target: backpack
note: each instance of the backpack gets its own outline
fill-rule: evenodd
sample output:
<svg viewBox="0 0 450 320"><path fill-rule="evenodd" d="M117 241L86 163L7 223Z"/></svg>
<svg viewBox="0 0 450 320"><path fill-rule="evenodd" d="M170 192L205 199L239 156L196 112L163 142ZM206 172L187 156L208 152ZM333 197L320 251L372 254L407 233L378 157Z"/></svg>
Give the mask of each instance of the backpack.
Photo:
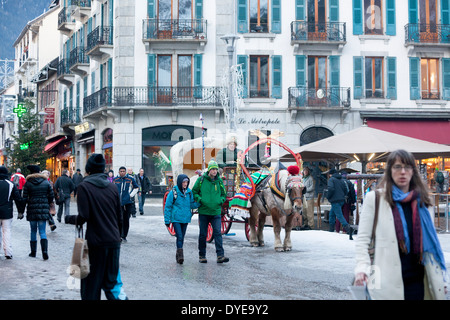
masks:
<svg viewBox="0 0 450 320"><path fill-rule="evenodd" d="M15 174L14 177L13 182L17 189L18 188L19 190L20 180L20 176L17 174Z"/></svg>

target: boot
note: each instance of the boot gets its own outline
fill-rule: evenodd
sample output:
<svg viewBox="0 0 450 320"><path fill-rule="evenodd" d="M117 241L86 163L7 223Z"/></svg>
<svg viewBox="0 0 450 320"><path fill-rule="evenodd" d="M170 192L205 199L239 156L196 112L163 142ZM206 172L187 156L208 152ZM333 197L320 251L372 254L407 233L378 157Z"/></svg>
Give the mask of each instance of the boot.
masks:
<svg viewBox="0 0 450 320"><path fill-rule="evenodd" d="M345 228L344 226L344 230L348 233L349 237L349 240L353 240L353 237L352 237L354 230L350 225L349 223Z"/></svg>
<svg viewBox="0 0 450 320"><path fill-rule="evenodd" d="M178 250L177 248L176 257L177 263L182 264L183 264L184 261L183 250L184 249L180 248Z"/></svg>
<svg viewBox="0 0 450 320"><path fill-rule="evenodd" d="M30 245L31 251L29 255L31 257L36 257L37 245L37 241L30 241Z"/></svg>
<svg viewBox="0 0 450 320"><path fill-rule="evenodd" d="M48 240L46 239L41 239L40 241L42 252L43 259L46 260L49 258L48 253Z"/></svg>

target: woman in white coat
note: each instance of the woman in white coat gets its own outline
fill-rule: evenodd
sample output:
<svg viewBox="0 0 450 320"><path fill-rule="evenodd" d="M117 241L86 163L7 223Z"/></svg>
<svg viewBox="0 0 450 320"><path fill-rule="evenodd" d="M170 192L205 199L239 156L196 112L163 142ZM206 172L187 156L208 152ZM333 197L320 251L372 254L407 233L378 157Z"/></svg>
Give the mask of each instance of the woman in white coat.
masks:
<svg viewBox="0 0 450 320"><path fill-rule="evenodd" d="M366 284L372 299L420 300L425 299L445 299L446 290L445 286L446 268L443 253L433 223L432 218L427 208L432 204L427 189L420 176L413 155L403 150L398 150L391 153L387 160L385 173L379 187L379 204L378 217L375 233L375 245L373 266L368 251L371 240L375 213L375 191L369 192L365 199L359 223L358 236L355 245L356 260L355 277L355 285L361 285Z"/></svg>

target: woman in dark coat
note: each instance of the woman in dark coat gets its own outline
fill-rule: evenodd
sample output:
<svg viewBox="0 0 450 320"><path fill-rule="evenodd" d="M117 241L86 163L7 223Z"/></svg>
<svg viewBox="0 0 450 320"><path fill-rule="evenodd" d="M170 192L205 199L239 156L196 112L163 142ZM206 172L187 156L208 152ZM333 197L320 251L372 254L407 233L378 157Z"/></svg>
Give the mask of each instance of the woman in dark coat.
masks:
<svg viewBox="0 0 450 320"><path fill-rule="evenodd" d="M48 259L48 242L46 234L46 222L51 218L50 209L50 205L53 201L54 195L52 188L45 175L40 173L40 166L30 165L26 168L31 172L26 178L27 181L23 188L23 197L27 210L27 215L26 219L30 222L31 233L30 246L31 250L30 257L35 257L37 249L37 232L39 229L40 241L44 261ZM25 207L19 215L18 218L22 220Z"/></svg>

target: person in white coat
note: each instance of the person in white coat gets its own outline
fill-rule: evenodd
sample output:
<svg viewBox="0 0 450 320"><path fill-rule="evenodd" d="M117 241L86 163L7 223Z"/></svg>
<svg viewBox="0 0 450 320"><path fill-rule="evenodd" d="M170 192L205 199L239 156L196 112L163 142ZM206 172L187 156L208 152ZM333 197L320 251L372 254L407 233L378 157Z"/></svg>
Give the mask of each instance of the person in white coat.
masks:
<svg viewBox="0 0 450 320"><path fill-rule="evenodd" d="M354 285L362 285L366 284L371 298L375 300L406 300L445 299L447 274L444 257L433 223L431 215L427 208L432 205L427 188L420 177L413 155L405 150L396 150L390 154L387 160L385 172L378 190L379 194L378 217L375 232L375 245L373 265L368 251L372 236L376 203L375 191L369 192L365 199L359 222L358 234L355 246L356 261Z"/></svg>

